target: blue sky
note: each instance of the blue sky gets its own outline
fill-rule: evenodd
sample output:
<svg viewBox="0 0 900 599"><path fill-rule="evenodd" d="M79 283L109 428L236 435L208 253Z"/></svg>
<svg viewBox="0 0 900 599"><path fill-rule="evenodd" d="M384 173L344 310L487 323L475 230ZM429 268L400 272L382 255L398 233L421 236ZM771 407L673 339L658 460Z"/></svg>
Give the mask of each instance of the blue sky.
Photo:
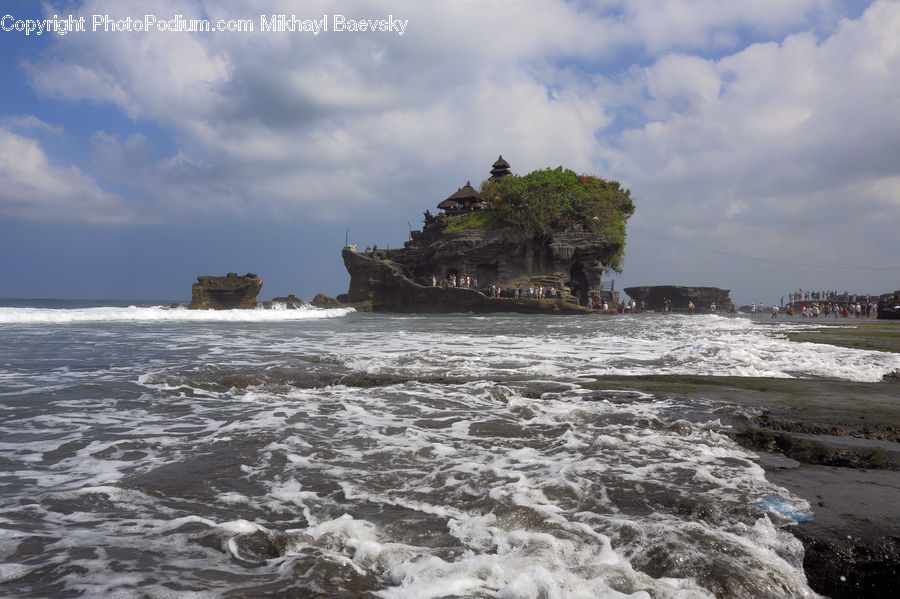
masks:
<svg viewBox="0 0 900 599"><path fill-rule="evenodd" d="M468 180L479 184L501 152L518 174L559 165L623 182L635 197L636 212L629 224L625 263L615 287L646 284L712 285L730 289L737 302L775 301L794 288L880 293L900 288L897 235L900 221L900 2L819 0L736 2L721 0L438 2L167 2L4 2L7 31L0 30L0 248L7 272L0 280L0 297L121 298L187 300L196 275L255 272L265 279L261 297L344 293L348 280L339 256L346 237L363 246L399 247L423 215ZM407 21L406 32L260 32L260 14L356 19L389 18ZM254 21L252 32L91 31L92 15L142 19L148 14L163 22L176 17ZM14 23L54 16L86 16L87 31L26 36Z"/></svg>

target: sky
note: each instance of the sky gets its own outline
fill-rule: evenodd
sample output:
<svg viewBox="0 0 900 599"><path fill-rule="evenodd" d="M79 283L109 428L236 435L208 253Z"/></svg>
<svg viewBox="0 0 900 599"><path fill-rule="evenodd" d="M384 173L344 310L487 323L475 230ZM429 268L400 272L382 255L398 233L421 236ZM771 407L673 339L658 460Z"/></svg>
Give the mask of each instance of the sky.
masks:
<svg viewBox="0 0 900 599"><path fill-rule="evenodd" d="M0 254L5 273L0 279L0 297L188 300L196 276L254 272L264 279L260 300L295 292L301 298L346 292L349 280L339 255L345 242L399 248L430 210L468 181L480 185L500 153L518 174L558 166L618 181L631 190L637 210L628 223L623 273L612 275L617 290L632 285L682 284L726 288L737 303L777 302L793 289L880 293L900 288L900 2L841 0L732 0L456 1L319 2L211 0L142 2L88 0L3 3L0 11ZM275 14L297 19L300 31L262 31ZM387 19L386 31L352 31L349 22ZM207 19L215 31L185 31L190 19ZM52 20L39 35L27 21ZM64 31L84 16L84 30ZM307 32L318 19L329 29ZM248 22L254 31L227 31Z"/></svg>

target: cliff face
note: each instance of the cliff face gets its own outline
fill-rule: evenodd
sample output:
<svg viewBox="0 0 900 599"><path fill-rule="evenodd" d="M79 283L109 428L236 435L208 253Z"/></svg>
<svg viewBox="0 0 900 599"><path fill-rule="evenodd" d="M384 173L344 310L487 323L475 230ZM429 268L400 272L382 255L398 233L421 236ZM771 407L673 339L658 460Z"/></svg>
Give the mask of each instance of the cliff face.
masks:
<svg viewBox="0 0 900 599"><path fill-rule="evenodd" d="M509 311L520 312L581 312L590 294L598 302L601 296L602 259L607 248L601 234L570 232L535 238L516 228L446 232L437 223L412 233L412 240L402 249L358 253L351 248L345 248L342 255L351 279L349 290L343 301L369 303L374 311L417 312L452 312L456 311L487 312ZM549 298L549 289L555 286L560 296L557 300L513 299L515 287L542 287ZM501 288L501 298L490 298L492 285ZM442 281L450 281L453 276L460 281L459 286L441 285ZM463 287L467 278L472 281L472 288Z"/></svg>
<svg viewBox="0 0 900 599"><path fill-rule="evenodd" d="M672 309L678 311L688 311L688 302L693 301L697 312L708 312L711 304L716 303L717 311L722 312L727 311L731 302L729 291L713 287L667 286L638 286L624 288L625 293L637 302L646 301L647 309L663 311L665 298L672 300Z"/></svg>
<svg viewBox="0 0 900 599"><path fill-rule="evenodd" d="M192 285L192 298L189 308L198 309L247 309L256 307L256 299L262 285L262 279L251 272L239 277L236 273L229 273L225 277L207 276L199 276L197 282Z"/></svg>

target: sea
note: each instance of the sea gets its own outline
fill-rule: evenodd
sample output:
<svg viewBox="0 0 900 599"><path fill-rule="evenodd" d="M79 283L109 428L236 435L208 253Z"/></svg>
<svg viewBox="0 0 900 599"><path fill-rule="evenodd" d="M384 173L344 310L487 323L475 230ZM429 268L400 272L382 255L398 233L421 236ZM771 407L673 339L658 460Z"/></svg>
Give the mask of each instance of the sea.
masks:
<svg viewBox="0 0 900 599"><path fill-rule="evenodd" d="M587 384L599 375L691 374L877 381L900 368L898 355L789 341L786 333L816 324L709 315L528 316L522 315L389 315L332 309L193 311L145 302L0 301L0 597L207 598L261 597L578 599L599 598L816 597L803 572L803 548L790 529L814 515L807 501L768 481L756 455L731 441L729 424L741 408L697 397L679 400L626 390L593 391Z"/></svg>

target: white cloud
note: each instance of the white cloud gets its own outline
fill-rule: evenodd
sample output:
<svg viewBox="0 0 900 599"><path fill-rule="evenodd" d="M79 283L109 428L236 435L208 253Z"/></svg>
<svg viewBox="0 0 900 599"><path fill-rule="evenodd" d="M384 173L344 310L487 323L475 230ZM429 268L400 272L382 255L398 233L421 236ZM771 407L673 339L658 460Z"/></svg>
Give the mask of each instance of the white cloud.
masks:
<svg viewBox="0 0 900 599"><path fill-rule="evenodd" d="M34 115L9 115L0 119L0 126L9 130L17 130L22 132L31 131L47 133L58 135L63 133L62 127L53 125L45 122L39 119Z"/></svg>
<svg viewBox="0 0 900 599"><path fill-rule="evenodd" d="M388 15L410 20L405 37L385 35L219 34L85 34L53 39L49 53L26 60L30 81L37 93L64 100L104 103L140 122L150 120L170 131L176 148L165 158L150 151L154 140L111 132L94 135L92 169L134 190L136 210L164 218L221 213L339 218L363 206L408 213L430 208L462 182L486 177L490 163L502 152L517 172L561 164L622 180L637 197L636 225L659 226L712 247L780 257L786 244L809 260L822 256L822 238L854 235L871 214L896 223L896 167L900 153L900 4L878 0L859 17L854 3L835 0L732 2L727 0L573 3L559 1L334 3L167 1L153 4L155 14L256 19L260 13ZM136 3L89 1L81 4L80 13L131 14ZM801 222L819 227L813 234L797 232ZM859 209L844 210L850 197Z"/></svg>
<svg viewBox="0 0 900 599"><path fill-rule="evenodd" d="M135 222L135 215L120 197L102 190L96 182L75 166L61 166L52 164L38 142L0 127L0 179L3 183L0 193L0 214L9 218L76 222L96 224L121 224Z"/></svg>

